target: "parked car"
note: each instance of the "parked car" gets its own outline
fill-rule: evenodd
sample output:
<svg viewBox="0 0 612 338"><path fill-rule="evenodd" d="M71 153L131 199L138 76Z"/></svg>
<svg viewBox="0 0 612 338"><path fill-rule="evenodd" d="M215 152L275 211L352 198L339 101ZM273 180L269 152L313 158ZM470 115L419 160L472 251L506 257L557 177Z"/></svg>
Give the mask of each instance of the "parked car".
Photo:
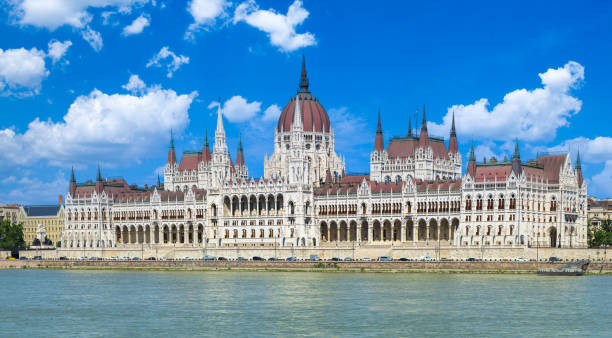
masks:
<svg viewBox="0 0 612 338"><path fill-rule="evenodd" d="M359 260L369 262L372 260L368 257L364 257Z"/></svg>
<svg viewBox="0 0 612 338"><path fill-rule="evenodd" d="M277 261L277 258L273 257L271 257L267 259L269 260L267 261Z"/></svg>
<svg viewBox="0 0 612 338"><path fill-rule="evenodd" d="M519 257L521 258L516 258L515 261L518 262L527 262L528 260L527 258Z"/></svg>
<svg viewBox="0 0 612 338"><path fill-rule="evenodd" d="M217 260L222 261L227 261L227 258L223 257L218 257Z"/></svg>
<svg viewBox="0 0 612 338"><path fill-rule="evenodd" d="M475 258L471 257L466 260L466 261L470 262L474 262L477 260Z"/></svg>
<svg viewBox="0 0 612 338"><path fill-rule="evenodd" d="M549 258L549 262L556 262L561 261L563 260L557 257L552 256L552 257Z"/></svg>
<svg viewBox="0 0 612 338"><path fill-rule="evenodd" d="M23 256L18 259L22 260L28 260L28 257Z"/></svg>
<svg viewBox="0 0 612 338"><path fill-rule="evenodd" d="M400 261L409 261L409 259L404 257L397 259Z"/></svg>
<svg viewBox="0 0 612 338"><path fill-rule="evenodd" d="M157 259L154 257L149 257L145 260L154 261Z"/></svg>
<svg viewBox="0 0 612 338"><path fill-rule="evenodd" d="M167 257L163 257L158 260L162 261L166 261L169 259Z"/></svg>
<svg viewBox="0 0 612 338"><path fill-rule="evenodd" d="M296 257L290 257L286 258L286 261L296 261L297 260Z"/></svg>
<svg viewBox="0 0 612 338"><path fill-rule="evenodd" d="M206 255L204 255L202 259L202 260L209 261L215 260L215 257Z"/></svg>
<svg viewBox="0 0 612 338"><path fill-rule="evenodd" d="M34 255L33 260L42 260L42 257L40 256L35 256Z"/></svg>
<svg viewBox="0 0 612 338"><path fill-rule="evenodd" d="M337 257L334 257L329 260L333 261L341 261L341 259Z"/></svg>
<svg viewBox="0 0 612 338"><path fill-rule="evenodd" d="M430 262L428 261L433 261L433 259L431 257L427 256L423 256L418 260L423 261L425 261Z"/></svg>
<svg viewBox="0 0 612 338"><path fill-rule="evenodd" d="M257 256L253 256L252 259L254 261L262 261L265 260L261 257Z"/></svg>
<svg viewBox="0 0 612 338"><path fill-rule="evenodd" d="M376 260L381 261L392 261L394 260L390 257L386 256L381 256Z"/></svg>
<svg viewBox="0 0 612 338"><path fill-rule="evenodd" d="M349 257L346 257L345 256L344 261L350 261L353 260Z"/></svg>
<svg viewBox="0 0 612 338"><path fill-rule="evenodd" d="M135 261L140 260L140 258L138 257L133 257L132 260Z"/></svg>
<svg viewBox="0 0 612 338"><path fill-rule="evenodd" d="M245 258L240 256L241 257L237 257L236 260L239 261L248 260L246 259Z"/></svg>
<svg viewBox="0 0 612 338"><path fill-rule="evenodd" d="M317 256L319 255L313 254L311 254L309 259L312 261L318 261L322 260Z"/></svg>

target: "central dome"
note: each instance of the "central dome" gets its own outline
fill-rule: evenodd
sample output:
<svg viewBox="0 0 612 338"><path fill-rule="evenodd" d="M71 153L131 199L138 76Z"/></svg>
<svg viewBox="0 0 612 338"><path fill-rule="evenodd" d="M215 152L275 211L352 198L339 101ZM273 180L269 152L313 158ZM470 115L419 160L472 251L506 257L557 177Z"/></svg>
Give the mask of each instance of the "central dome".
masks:
<svg viewBox="0 0 612 338"><path fill-rule="evenodd" d="M299 95L300 103L300 109L302 116L304 131L309 132L330 132L330 121L327 113L318 100L312 96L309 90L309 82L306 71L304 55L302 61L302 71L299 85L300 89L296 96L292 98L288 104L284 108L279 118L277 129L278 132L289 132L293 121L296 105L296 99Z"/></svg>
<svg viewBox="0 0 612 338"><path fill-rule="evenodd" d="M293 120L296 107L296 97L299 96L300 109L302 116L304 131L309 132L325 132L329 133L330 129L330 121L328 115L323 107L316 98L315 98L309 93L300 92L294 97L290 101L284 108L279 118L278 124L277 128L278 132L289 132L291 129L291 125Z"/></svg>

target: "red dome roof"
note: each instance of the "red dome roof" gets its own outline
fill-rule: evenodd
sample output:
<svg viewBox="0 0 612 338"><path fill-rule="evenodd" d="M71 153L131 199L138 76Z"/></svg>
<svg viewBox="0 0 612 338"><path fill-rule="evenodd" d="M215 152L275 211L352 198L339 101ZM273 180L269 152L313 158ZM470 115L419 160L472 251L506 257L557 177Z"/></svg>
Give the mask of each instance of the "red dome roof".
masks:
<svg viewBox="0 0 612 338"><path fill-rule="evenodd" d="M325 132L329 133L330 129L330 121L328 115L323 107L316 98L315 98L309 93L297 93L284 108L279 119L277 129L280 132L290 132L294 116L296 100L297 95L299 95L300 101L300 109L302 116L304 131L309 132L313 132L313 122L314 124L314 132L322 132L324 127Z"/></svg>
<svg viewBox="0 0 612 338"><path fill-rule="evenodd" d="M289 103L285 106L279 118L277 129L278 132L289 132L293 121L297 96L299 96L300 102L300 109L302 116L302 123L305 132L323 132L330 133L330 120L325 110L318 100L312 96L309 90L309 81L307 76L304 55L302 55L302 70L299 85L299 91L297 95L291 99Z"/></svg>

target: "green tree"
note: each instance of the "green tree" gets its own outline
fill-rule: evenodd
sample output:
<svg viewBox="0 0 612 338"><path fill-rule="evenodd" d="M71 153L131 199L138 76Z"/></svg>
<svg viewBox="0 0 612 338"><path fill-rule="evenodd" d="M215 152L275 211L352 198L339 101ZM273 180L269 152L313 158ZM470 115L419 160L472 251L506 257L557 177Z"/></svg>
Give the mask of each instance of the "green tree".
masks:
<svg viewBox="0 0 612 338"><path fill-rule="evenodd" d="M603 245L608 245L608 246L612 245L612 220L604 220L599 230L594 231L590 228L589 231L590 243L591 247L599 247Z"/></svg>
<svg viewBox="0 0 612 338"><path fill-rule="evenodd" d="M17 224L11 223L9 219L5 219L0 222L0 248L13 251L20 249L25 247L25 243L23 233L23 228L21 224Z"/></svg>

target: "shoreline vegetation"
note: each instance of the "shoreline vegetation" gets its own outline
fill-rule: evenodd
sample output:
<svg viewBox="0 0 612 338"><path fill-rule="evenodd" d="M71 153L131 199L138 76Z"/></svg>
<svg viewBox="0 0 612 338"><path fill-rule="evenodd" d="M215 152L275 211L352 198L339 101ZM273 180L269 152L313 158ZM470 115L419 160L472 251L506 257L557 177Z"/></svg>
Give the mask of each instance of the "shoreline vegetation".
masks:
<svg viewBox="0 0 612 338"><path fill-rule="evenodd" d="M190 271L197 272L220 271L249 272L313 272L336 273L423 273L458 274L535 274L537 270L536 264L516 264L512 266L502 266L475 264L450 266L446 263L442 266L437 266L433 263L416 266L412 264L392 266L376 263L365 266L342 266L342 264L308 262L297 266L281 266L275 263L253 265L246 262L239 264L207 264L203 265L181 264L183 262L174 262L170 265L158 265L149 263L144 265L139 262L127 262L127 264L112 264L113 262L81 262L39 261L1 261L0 269L30 269L104 271L162 271L167 272L174 271L181 272ZM612 263L596 263L591 265L585 275L612 275ZM540 267L549 266L551 263L539 263Z"/></svg>

